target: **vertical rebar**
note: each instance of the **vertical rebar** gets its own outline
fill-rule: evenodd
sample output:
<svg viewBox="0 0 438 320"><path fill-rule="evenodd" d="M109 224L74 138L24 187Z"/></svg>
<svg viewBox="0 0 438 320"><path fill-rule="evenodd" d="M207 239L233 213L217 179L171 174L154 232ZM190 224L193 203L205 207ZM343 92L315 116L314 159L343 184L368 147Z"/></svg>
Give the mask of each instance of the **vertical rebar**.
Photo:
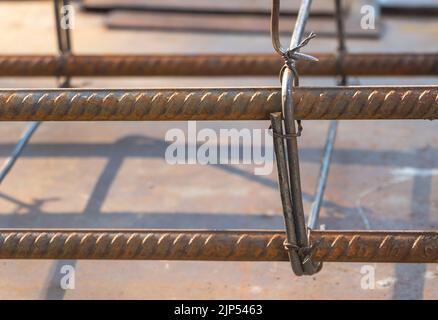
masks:
<svg viewBox="0 0 438 320"><path fill-rule="evenodd" d="M64 56L71 53L71 40L69 28L63 28L61 24L61 1L64 7L69 4L69 0L58 0L54 0L54 9L56 30L58 50L62 61L65 61ZM15 146L11 154L3 164L0 170L0 184L5 179L33 134L42 122L31 122L26 128L17 144ZM68 88L70 85L70 78L66 77L60 84L60 88ZM61 74L64 69L62 67Z"/></svg>
<svg viewBox="0 0 438 320"><path fill-rule="evenodd" d="M11 154L5 161L2 166L0 170L0 182L1 184L13 166L23 150L30 138L34 132L39 126L40 122L31 122L23 133L20 139L14 148Z"/></svg>
<svg viewBox="0 0 438 320"><path fill-rule="evenodd" d="M54 9L57 40L58 51L61 59L61 67L59 71L58 77L61 78L65 73L66 56L72 53L72 48L70 30L70 26L63 26L61 22L62 18L62 9L69 5L69 0L54 0ZM63 80L60 81L60 88L66 88L70 87L70 77L66 76Z"/></svg>
<svg viewBox="0 0 438 320"><path fill-rule="evenodd" d="M314 202L312 204L308 220L308 227L312 229L316 228L318 221L321 207L327 182L332 155L336 138L338 124L337 120L331 120L328 131L321 164L319 176L316 189ZM338 85L345 86L347 83L347 78L343 70L343 60L346 50L344 26L342 4L342 0L335 0L335 13L337 36L337 55Z"/></svg>

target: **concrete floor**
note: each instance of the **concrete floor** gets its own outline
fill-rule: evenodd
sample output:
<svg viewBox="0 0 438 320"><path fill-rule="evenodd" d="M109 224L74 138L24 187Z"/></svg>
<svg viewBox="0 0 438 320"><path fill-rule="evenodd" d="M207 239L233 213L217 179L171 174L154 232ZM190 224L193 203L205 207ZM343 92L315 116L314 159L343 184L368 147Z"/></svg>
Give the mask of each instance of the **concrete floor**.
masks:
<svg viewBox="0 0 438 320"><path fill-rule="evenodd" d="M184 128L188 125L182 122L142 123L43 123L0 189L0 227L198 228L282 228L282 213L275 172L268 176L255 176L249 165L205 166L195 165L169 166L164 159L166 130L177 127ZM22 261L2 260L0 264L0 299L325 299L438 299L438 267L434 265L375 264L375 290L363 290L361 286L363 264L343 264L327 263L320 273L312 277L300 278L294 276L288 263L255 263L103 261ZM328 229L438 229L438 146L437 123L429 121L345 121L340 124L321 220ZM123 53L272 52L270 38L265 35L230 35L156 32L110 31L104 28L102 16L77 12L72 44L76 53ZM51 2L0 3L0 53L55 53L56 44ZM384 18L384 30L381 41L348 40L350 51L436 51L438 42L438 20L413 18ZM258 78L152 78L74 79L74 85L82 87L120 87L278 85L278 77ZM300 141L305 209L309 211L328 122L306 121L304 134ZM0 161L5 159L25 127L26 123L4 123L0 128ZM436 78L361 78L363 84L437 84ZM54 87L53 79L0 79L0 87ZM60 268L67 264L75 266L75 290L60 289ZM198 127L268 128L269 123L261 122L198 123ZM334 39L316 39L305 51L334 51ZM303 85L334 84L330 79L302 78Z"/></svg>

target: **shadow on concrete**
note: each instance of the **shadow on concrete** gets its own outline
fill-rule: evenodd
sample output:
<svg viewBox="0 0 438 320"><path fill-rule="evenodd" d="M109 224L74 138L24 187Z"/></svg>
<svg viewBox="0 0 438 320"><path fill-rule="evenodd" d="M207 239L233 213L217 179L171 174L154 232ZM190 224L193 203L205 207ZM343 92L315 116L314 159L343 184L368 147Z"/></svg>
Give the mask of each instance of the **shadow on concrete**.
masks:
<svg viewBox="0 0 438 320"><path fill-rule="evenodd" d="M26 215L0 216L0 226L5 227L42 227L57 228L61 227L76 228L88 227L135 228L249 228L283 229L283 215L227 213L195 213L173 212L162 213L106 212L102 214L101 209L117 173L126 157L152 157L163 158L168 143L161 140L143 136L129 136L110 144L88 144L84 143L74 144L51 144L37 143L27 146L21 157L106 157L108 161L95 186L84 211L76 213L46 214L41 208L45 202L58 200L54 198L36 199L31 203L26 203L0 192L0 197L16 204L16 208L13 213L25 211ZM341 148L334 151L332 162L341 165L405 167L425 168L438 167L438 149L429 149L420 156L416 149L411 152L346 149ZM410 265L396 264L397 281L394 290L394 299L405 298L421 299L423 293L425 265ZM412 200L412 221L429 221L429 205L431 189L431 177L416 177ZM321 223L328 225L332 228L346 228L345 216L353 217L356 207L346 207L327 200L323 202L328 217L321 219ZM63 265L75 265L76 261L62 261L55 262L48 277L48 286L43 298L50 299L63 299L65 292L59 286L61 275L60 270ZM274 189L278 188L277 182L265 176L257 176L236 166L216 165L217 168ZM301 161L319 163L321 158L322 149L301 147L300 152ZM1 144L0 149L0 156L8 156L14 144ZM391 220L391 225L406 228L406 220L402 219L399 221ZM304 200L313 201L313 195L303 194ZM373 225L380 225L378 218L373 220ZM358 221L350 221L352 229ZM382 222L388 221L382 216ZM415 229L415 223L411 229Z"/></svg>

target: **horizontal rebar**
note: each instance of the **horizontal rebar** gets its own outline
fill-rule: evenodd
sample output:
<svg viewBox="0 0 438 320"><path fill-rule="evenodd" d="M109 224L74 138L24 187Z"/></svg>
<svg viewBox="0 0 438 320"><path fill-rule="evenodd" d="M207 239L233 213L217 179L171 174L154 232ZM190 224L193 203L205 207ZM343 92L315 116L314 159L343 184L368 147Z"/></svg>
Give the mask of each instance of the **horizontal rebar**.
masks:
<svg viewBox="0 0 438 320"><path fill-rule="evenodd" d="M226 261L288 261L288 256L284 245L285 237L284 231L247 230L243 231L177 230L88 230L82 229L76 230L0 229L0 259L107 259L130 260L197 260ZM438 262L438 232L434 231L310 231L310 241L313 246L312 256L317 261L348 262L408 262L429 263Z"/></svg>
<svg viewBox="0 0 438 320"><path fill-rule="evenodd" d="M253 75L264 76L277 75L284 62L278 55L268 54L206 54L202 55L73 55L61 57L53 55L0 55L0 76L152 76L212 76ZM367 76L424 75L438 75L438 53L395 53L377 53L359 54L347 53L344 58L341 66L346 75ZM338 68L336 56L332 54L317 53L312 55L320 59L319 63L304 61L298 62L298 69L301 75L324 76L336 75Z"/></svg>
<svg viewBox="0 0 438 320"><path fill-rule="evenodd" d="M279 88L243 88L150 89L4 89L0 90L0 121L105 121L126 120L130 121L163 120L262 120L269 119L269 114L281 111L281 96ZM438 86L380 87L353 87L302 87L294 89L294 100L296 119L438 119Z"/></svg>

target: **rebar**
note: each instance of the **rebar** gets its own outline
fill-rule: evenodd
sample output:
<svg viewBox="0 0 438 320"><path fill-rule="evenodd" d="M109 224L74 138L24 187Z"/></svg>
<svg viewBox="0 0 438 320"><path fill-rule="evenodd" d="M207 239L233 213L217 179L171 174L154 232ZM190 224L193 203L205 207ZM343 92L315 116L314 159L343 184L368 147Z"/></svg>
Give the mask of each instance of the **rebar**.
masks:
<svg viewBox="0 0 438 320"><path fill-rule="evenodd" d="M72 48L71 42L70 27L61 25L62 17L62 8L69 5L69 0L53 0L54 6L54 10L56 30L57 40L58 51L63 54L67 54L71 53L71 46Z"/></svg>
<svg viewBox="0 0 438 320"><path fill-rule="evenodd" d="M66 75L67 76L98 77L139 76L266 76L277 75L284 62L277 55L269 54L249 54L229 54L181 55L69 55L62 57L51 55L0 55L0 76L24 76L29 77ZM415 75L438 76L438 53L361 53L347 53L343 59L342 68L347 76L411 76ZM337 75L337 60L335 54L315 53L311 55L319 59L320 63L315 64L307 61L300 61L296 67L301 75L316 76L330 76Z"/></svg>
<svg viewBox="0 0 438 320"><path fill-rule="evenodd" d="M325 189L327 182L329 172L331 157L333 152L335 139L336 139L337 127L337 120L332 120L330 122L323 154L321 161L321 165L317 185L314 200L311 207L307 224L309 228L313 229L318 227L317 222L318 224L319 215L322 204Z"/></svg>
<svg viewBox="0 0 438 320"><path fill-rule="evenodd" d="M281 111L281 96L279 88L243 88L163 89L36 89L0 89L0 121L106 121L125 120L132 121L159 120L268 120L270 113ZM438 119L438 86L375 87L361 86L344 87L302 87L294 89L295 114L297 119L318 119L322 120L343 119Z"/></svg>
<svg viewBox="0 0 438 320"><path fill-rule="evenodd" d="M219 261L289 261L288 255L284 247L285 231L273 230L212 231L208 230L118 230L80 229L76 230L62 229L58 230L22 229L0 229L0 259L103 259L126 260L196 260ZM434 231L310 231L310 241L313 245L312 256L316 261L345 262L379 262L434 263L438 262L438 233Z"/></svg>
<svg viewBox="0 0 438 320"><path fill-rule="evenodd" d="M317 227L318 220L328 178L332 155L336 139L338 124L337 120L331 120L327 134L324 150L321 162L320 170L314 200L311 207L307 223L307 226L312 229ZM342 0L334 0L335 6L335 13L337 41L337 54L338 66L337 70L338 76L338 85L343 86L347 86L347 77L344 72L342 66L346 51L345 34L344 25Z"/></svg>

